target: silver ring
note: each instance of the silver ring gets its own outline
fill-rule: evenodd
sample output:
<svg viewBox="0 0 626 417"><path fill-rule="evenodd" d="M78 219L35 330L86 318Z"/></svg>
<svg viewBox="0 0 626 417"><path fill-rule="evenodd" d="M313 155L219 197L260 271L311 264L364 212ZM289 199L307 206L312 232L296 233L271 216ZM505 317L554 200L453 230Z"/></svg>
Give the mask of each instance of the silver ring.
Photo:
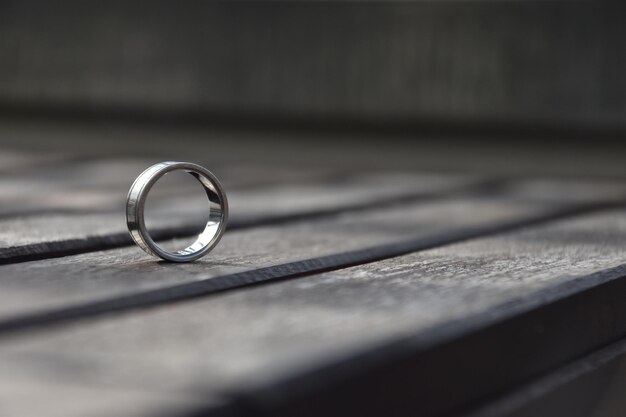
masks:
<svg viewBox="0 0 626 417"><path fill-rule="evenodd" d="M209 171L200 165L184 162L162 162L149 167L141 174L137 178L132 185L127 198L126 215L128 229L133 240L148 254L173 262L189 262L200 258L212 250L221 238L225 230L228 216L228 205L225 193L217 178ZM196 241L186 248L175 252L166 251L154 242L146 228L144 215L145 201L152 186L167 173L178 170L183 170L195 177L203 186L208 196L209 218L204 230L200 233Z"/></svg>

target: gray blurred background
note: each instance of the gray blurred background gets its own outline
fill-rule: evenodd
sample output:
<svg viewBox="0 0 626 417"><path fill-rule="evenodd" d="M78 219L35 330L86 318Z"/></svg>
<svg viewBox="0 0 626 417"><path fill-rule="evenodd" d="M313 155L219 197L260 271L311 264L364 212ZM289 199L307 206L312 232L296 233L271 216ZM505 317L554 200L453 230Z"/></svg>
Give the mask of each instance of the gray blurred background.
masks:
<svg viewBox="0 0 626 417"><path fill-rule="evenodd" d="M596 2L354 1L271 1L227 2L185 0L125 1L19 1L0 1L0 142L11 146L34 148L46 152L93 143L92 152L150 153L149 142L157 136L176 139L171 149L187 144L200 150L228 153L234 159L284 160L293 157L317 163L341 164L347 160L356 165L369 166L542 174L623 176L624 136L626 129L626 9L620 4Z"/></svg>

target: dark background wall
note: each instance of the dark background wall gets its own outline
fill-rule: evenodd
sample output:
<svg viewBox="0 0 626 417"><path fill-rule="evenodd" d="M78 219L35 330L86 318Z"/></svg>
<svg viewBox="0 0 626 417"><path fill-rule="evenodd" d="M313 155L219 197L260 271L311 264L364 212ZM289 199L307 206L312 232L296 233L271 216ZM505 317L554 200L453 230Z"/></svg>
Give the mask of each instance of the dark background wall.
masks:
<svg viewBox="0 0 626 417"><path fill-rule="evenodd" d="M623 130L626 126L626 32L624 8L616 4L587 2L293 2L123 1L15 1L0 1L0 105L4 111L175 114L206 118L302 120L398 123L473 123Z"/></svg>

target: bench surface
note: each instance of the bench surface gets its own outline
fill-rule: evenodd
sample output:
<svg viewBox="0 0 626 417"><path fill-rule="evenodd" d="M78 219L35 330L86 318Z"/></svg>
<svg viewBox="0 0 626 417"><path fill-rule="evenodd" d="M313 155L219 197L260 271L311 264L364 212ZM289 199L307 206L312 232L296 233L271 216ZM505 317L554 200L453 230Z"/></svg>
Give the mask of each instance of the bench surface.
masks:
<svg viewBox="0 0 626 417"><path fill-rule="evenodd" d="M156 130L124 126L112 130L101 126L34 125L2 122L0 134L0 416L54 416L335 415L504 415L506 408L490 406L526 383L546 387L546 378L592 355L619 357L626 348L613 344L626 335L626 182L614 165L596 175L577 175L571 165L559 172L538 169L530 161L525 169L508 172L500 154L487 161L495 170L472 170L469 164L439 170L428 164L412 166L402 150L396 150L399 165L371 166L377 155L371 146L355 157L340 158L336 149L328 159L313 146L262 148L267 139L245 131L234 138L204 130ZM222 180L230 200L231 222L222 242L206 257L191 264L170 264L151 258L132 243L125 226L124 205L129 185L145 167L163 160L190 160L208 167ZM203 208L194 179L173 175L151 194L150 226L163 244L181 246L202 227ZM527 393L506 403L516 411L533 396ZM597 150L589 161L600 167ZM607 149L607 160L620 160ZM596 353L611 345L611 353ZM449 160L462 160L460 151ZM429 147L426 156L438 153Z"/></svg>

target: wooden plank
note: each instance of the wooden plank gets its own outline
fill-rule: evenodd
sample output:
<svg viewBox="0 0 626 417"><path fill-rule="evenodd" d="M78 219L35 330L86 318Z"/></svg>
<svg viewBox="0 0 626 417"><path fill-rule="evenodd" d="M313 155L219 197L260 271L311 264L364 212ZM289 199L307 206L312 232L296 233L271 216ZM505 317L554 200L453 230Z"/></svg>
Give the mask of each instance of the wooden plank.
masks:
<svg viewBox="0 0 626 417"><path fill-rule="evenodd" d="M513 209L507 201L471 199L450 201L427 205L420 203L398 208L374 215L367 213L350 219L351 228L360 223L367 225L373 217L379 223L378 227L368 231L367 236L360 232L367 240L354 239L353 235L340 231L345 219L335 219L321 225L325 235L320 236L319 232L311 233L308 237L313 240L302 241L303 245L316 244L317 239L337 239L327 241L338 244L325 247L323 251L310 251L309 256L321 256L354 249L368 245L385 244L391 236L396 240L409 237L429 236L431 242L437 241L437 230L449 232L442 226L474 226L473 220L464 218L449 220L457 213L480 211L484 205L487 211L479 215L473 214L481 224L487 224L491 220L509 220L491 208L491 204L503 205L513 215L523 214L518 210L523 209L525 215L546 207L541 200L558 200L557 195L562 195L563 201L581 202L578 194L593 198L606 197L603 192L615 198L614 187L603 188L594 183L587 185L576 183L574 188L566 182L544 182L533 183L510 183L508 187L514 194L505 194L496 198L512 199L521 207ZM87 284L92 300L108 296L122 294L129 291L144 290L187 281L190 277L173 275L164 267L160 268L164 276L162 281L153 277L151 271L145 279L134 276L133 285L124 280L125 273L137 274L136 270L124 271L129 265L146 256L134 247L130 251L100 252L91 256L34 264L28 267L28 277L23 277L22 267L4 268L7 299L3 306L7 313L15 313L14 309L20 307L26 312L52 306L63 306L67 300L84 301L82 286ZM241 204L248 209L267 205L282 206L287 212L297 207L315 204L316 198L323 202L328 196L330 204L338 204L338 200L348 198L356 191L351 181L334 187L316 184L319 189L318 194L308 191L308 199L293 204L294 196L303 191L302 187L292 190L282 188L269 194L262 190L258 191L261 198L261 204ZM249 245L248 235L260 239L252 246L266 256L279 248L289 255L294 249L289 233L306 227L306 222L289 229L280 229L278 236L272 234L263 240L258 232L235 234L238 240L224 248L226 256L231 257ZM238 272L247 268L268 266L274 263L295 261L297 257L278 257L274 255L262 259L247 257L242 259L253 261L242 264L239 258L235 264L223 269L217 261L212 276ZM91 289L91 281L83 279L82 274L88 272L97 276L102 273L109 277L121 274L116 278L117 286L107 282L101 292ZM36 299L24 304L21 296L11 293L10 287L16 283L20 291L40 293L42 289L55 291L55 296L44 295L42 302ZM376 189L389 189L388 178L369 177L366 182L370 190L374 184ZM57 283L57 279L48 276L62 276L66 274L79 276L78 283L71 283L68 288ZM378 228L390 227L387 223L403 230L386 235L378 232ZM395 184L412 183L412 176L391 178ZM16 235L24 232L22 224L14 222L9 224ZM420 229L418 235L403 222L410 219L416 220L415 226ZM433 230L431 222L437 219L436 210L445 218L444 223L436 222L438 229ZM329 225L338 225L337 233L328 233ZM518 203L520 195L534 204ZM452 241L463 237L468 232L461 231L461 236L451 235ZM82 269L80 261L91 265L93 269ZM439 183L436 176L434 183L424 182L422 186L432 186ZM103 222L103 216L93 216L94 221ZM487 232L469 230L470 235ZM418 248L429 244L427 239L426 243L418 242ZM305 252L299 251L299 258L305 257ZM196 269L206 272L203 264ZM84 224L76 223L77 229L83 228ZM377 207L372 207L372 213L378 211ZM69 294L74 294L78 298L72 299ZM67 264L72 267L68 270L64 269ZM429 220L425 221L420 216L425 216ZM75 273L71 268L79 268ZM357 194L362 192L356 188ZM53 274L55 268L59 271ZM231 241L228 237L225 242Z"/></svg>
<svg viewBox="0 0 626 417"><path fill-rule="evenodd" d="M70 155L59 151L43 153L36 153L20 150L2 147L0 150L0 173L3 174L13 172L22 172L26 170L31 170L41 166L45 166L61 162L66 162L71 159Z"/></svg>
<svg viewBox="0 0 626 417"><path fill-rule="evenodd" d="M31 166L27 172L20 170L6 172L0 178L0 193L6 201L0 209L0 217L23 217L50 212L84 213L89 212L117 211L122 206L131 183L144 169L160 160L155 159L131 157L97 158L75 155L69 164L62 160L55 165ZM313 181L349 180L351 176L336 169L321 167L304 167L296 169L287 165L229 164L200 161L201 164L209 167L219 175L220 179L227 188L241 189L279 184L301 184ZM189 193L194 190L190 186L194 181L188 181L182 176L169 176L165 186L155 187L155 192L173 196ZM40 161L30 153L24 153L34 160L33 164Z"/></svg>
<svg viewBox="0 0 626 417"><path fill-rule="evenodd" d="M228 191L231 215L231 228L237 228L294 220L307 217L324 216L371 207L383 207L404 202L433 198L440 198L450 194L490 187L477 176L425 174L398 175L394 174L364 175L337 180L302 182L297 186L288 184L239 189L235 187ZM91 213L89 209L78 213L66 213L47 209L39 216L30 216L0 220L0 262L5 263L65 255L127 245L131 244L125 225L124 203L126 191L115 194L115 208L100 208ZM159 226L160 236L168 238L189 235L202 228L200 219L206 215L203 203L180 205L180 199L202 198L194 188L195 194L188 194L188 188L180 189L175 185L156 198L152 217ZM89 191L97 202L107 197L112 200L109 192ZM57 194L51 193L50 198L61 201Z"/></svg>
<svg viewBox="0 0 626 417"><path fill-rule="evenodd" d="M373 416L385 412L400 416L408 410L419 410L421 416L457 411L483 396L493 394L567 362L626 334L626 310L622 302L626 289L626 265L624 261L624 218L626 213L622 212L617 216L604 218L542 238L528 234L513 246L503 238L487 253L479 248L473 255L457 245L448 248L456 259L474 258L443 267L435 260L429 268L428 252L416 260L418 266L426 262L426 272L421 278L426 281L418 298L424 298L419 313L434 320L427 331L398 339L384 348L359 355L360 361L334 361L322 370L300 379L291 379L254 393L246 401L255 403L262 409L273 409L275 415L317 415L327 409ZM408 277L415 276L416 263L398 264L387 262L387 267L377 274L379 279L403 282ZM436 298L442 309L452 313L451 322L438 321L442 313L427 300ZM318 392L298 392L299 387L305 390L308 384L316 387ZM410 301L396 297L396 303L407 305ZM479 311L478 317L471 317L472 305ZM506 295L498 300L500 291ZM450 299L439 292L451 294ZM286 393L292 386L293 394Z"/></svg>
<svg viewBox="0 0 626 417"><path fill-rule="evenodd" d="M223 406L223 400L209 396L189 395L174 393L147 391L140 387L88 386L69 383L65 381L62 375L56 375L59 379L54 389L50 390L48 378L42 378L42 383L32 380L23 380L18 372L10 366L4 366L2 370L6 376L12 375L12 381L5 380L0 383L0 387L6 398L12 398L12 401L3 401L0 405L0 416L48 416L52 417L75 416L102 417L113 415L123 415L131 408L136 416L170 417L180 415L187 415L210 402L217 411ZM55 406L42 408L40 404L33 403L31 393L39 392L44 403L55 404ZM65 398L68 401L58 401Z"/></svg>
<svg viewBox="0 0 626 417"><path fill-rule="evenodd" d="M625 282L623 241L626 235L626 210L616 210L439 248L328 273L117 317L94 320L89 326L77 325L3 340L0 349L0 361L26 380L49 381L52 392L61 372L73 383L95 388L109 384L169 393L230 393L232 401L243 398L249 410L319 415L320 410L332 415L356 409L366 415L375 415L383 409L400 414L407 402L427 415L476 400L497 382L500 389L524 376L523 368L537 373L537 367L549 367L624 331L622 310L612 310L622 304L623 292L603 299L603 310L583 308L582 313L595 315L568 324L571 310L563 310L556 321L514 322L515 318L573 299L577 307L585 303L572 298L605 284ZM417 360L421 373L404 360L402 367L388 367L390 359L406 358L409 353L433 360L430 366ZM483 345L467 341L484 333L488 333ZM403 377L394 382L378 365ZM52 372L45 372L46 363L64 364ZM534 357L538 346L547 359ZM572 330L582 339L572 344ZM350 391L345 387L356 384L362 390ZM356 375L369 383L361 386ZM8 397L1 400L19 406ZM496 333L487 330L500 325ZM71 371L81 364L81 372ZM455 397L448 395L453 385ZM326 408L332 400L336 408ZM486 351L473 351L478 345ZM372 385L375 375L381 379Z"/></svg>
<svg viewBox="0 0 626 417"><path fill-rule="evenodd" d="M491 197L462 197L433 202L419 202L381 210L377 208L318 220L314 219L273 227L258 227L226 233L219 246L208 256L197 262L181 265L162 263L147 255L135 246L109 251L99 251L76 256L45 260L24 264L6 265L0 268L3 290L0 294L0 316L6 318L17 314L63 307L73 303L85 302L183 283L191 283L237 272L334 254L376 245L392 244L407 239L424 239L426 245L448 235L454 240L457 236L452 232L496 225L543 214L555 207L552 203L509 201L506 195Z"/></svg>
<svg viewBox="0 0 626 417"><path fill-rule="evenodd" d="M32 179L24 180L9 179L4 182L4 194L9 188L20 195L7 196L7 202L4 206L5 218L0 214L0 257L10 262L12 257L57 250L74 250L79 254L82 246L113 247L131 243L125 234L124 202L128 186L135 174L130 174L145 166L145 160L121 161L106 170L106 184L96 184L103 175L97 165L89 164L84 168L60 169L59 178L41 182L45 173L37 173ZM266 184L250 188L242 185L242 178L260 178L255 172L261 168L243 166L240 173L233 173L228 182L233 187L228 189L231 212L231 223L235 226L278 220L283 217L312 215L316 212L357 209L361 205L366 206L413 199L440 197L447 194L482 187L489 189L490 182L482 182L481 176L429 173L407 174L359 174L338 179L333 171L325 171L330 180L320 180L321 172L310 174L309 181L303 182L304 172L290 178L293 169L283 168L265 175ZM621 181L574 181L538 179L508 183L521 197L567 203L614 199L619 199L626 194L626 186ZM181 198L197 197L197 189L187 183L174 182L160 194L155 194L154 220L164 228L181 228L195 230L204 214L202 205L182 205L178 203ZM66 184L67 178L88 176L77 190L76 180ZM64 245L62 241L92 239L97 237L101 240L93 245L88 241L76 241ZM62 242L33 248L20 246L51 242ZM291 179L279 186L269 185L285 178ZM28 216L21 214L29 207L36 211ZM554 192L557 185L562 192ZM84 171L94 174L80 174Z"/></svg>

